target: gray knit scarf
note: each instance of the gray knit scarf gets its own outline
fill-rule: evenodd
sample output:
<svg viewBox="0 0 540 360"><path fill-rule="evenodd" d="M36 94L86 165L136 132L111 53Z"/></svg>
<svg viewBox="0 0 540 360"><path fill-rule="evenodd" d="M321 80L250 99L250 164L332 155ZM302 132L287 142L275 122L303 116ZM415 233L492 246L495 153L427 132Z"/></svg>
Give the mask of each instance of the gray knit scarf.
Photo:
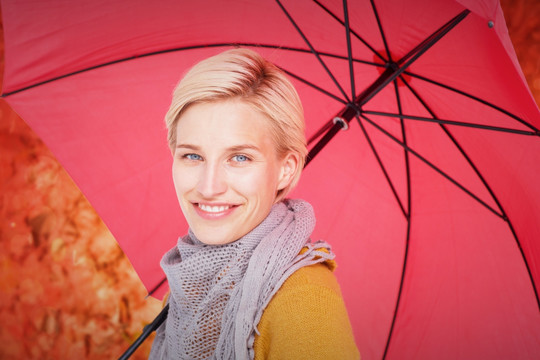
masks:
<svg viewBox="0 0 540 360"><path fill-rule="evenodd" d="M287 200L274 205L266 219L249 233L235 242L224 245L206 245L197 240L192 232L180 239L177 245L163 256L161 265L167 276L171 292L169 298L169 312L166 322L158 329L150 354L150 359L254 359L253 346L258 323L264 310L273 296L288 277L299 268L332 259L334 255L326 242L311 243L309 238L315 225L315 219L312 208L307 202L300 200ZM308 249L300 254L303 247Z"/></svg>

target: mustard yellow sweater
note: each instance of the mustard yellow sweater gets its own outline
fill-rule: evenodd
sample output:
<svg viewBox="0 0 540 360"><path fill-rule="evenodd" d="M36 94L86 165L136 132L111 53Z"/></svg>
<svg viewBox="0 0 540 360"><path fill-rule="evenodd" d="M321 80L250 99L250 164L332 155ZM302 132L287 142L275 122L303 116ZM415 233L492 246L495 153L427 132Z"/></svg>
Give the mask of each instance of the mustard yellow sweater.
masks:
<svg viewBox="0 0 540 360"><path fill-rule="evenodd" d="M354 339L347 312L341 294L340 288L332 271L334 266L333 262L304 267L298 270L287 279L272 299L264 311L258 326L260 334L256 336L254 344L255 360L291 359L296 360L337 359L341 360L356 359L360 358Z"/></svg>

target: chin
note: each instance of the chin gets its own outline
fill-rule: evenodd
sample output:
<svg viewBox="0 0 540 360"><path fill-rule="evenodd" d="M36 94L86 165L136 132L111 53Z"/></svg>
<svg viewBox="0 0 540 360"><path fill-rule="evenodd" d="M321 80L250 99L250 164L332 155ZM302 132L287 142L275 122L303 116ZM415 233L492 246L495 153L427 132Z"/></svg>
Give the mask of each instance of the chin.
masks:
<svg viewBox="0 0 540 360"><path fill-rule="evenodd" d="M233 238L223 237L223 234L210 234L203 232L199 232L193 231L198 240L207 245L223 245L231 243L237 240L238 239Z"/></svg>

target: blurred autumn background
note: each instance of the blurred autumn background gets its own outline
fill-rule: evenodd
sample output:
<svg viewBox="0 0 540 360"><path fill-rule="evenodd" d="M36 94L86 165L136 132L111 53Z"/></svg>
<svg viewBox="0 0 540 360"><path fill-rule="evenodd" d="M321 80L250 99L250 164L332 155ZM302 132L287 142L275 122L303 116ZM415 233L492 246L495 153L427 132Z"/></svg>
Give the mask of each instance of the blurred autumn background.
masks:
<svg viewBox="0 0 540 360"><path fill-rule="evenodd" d="M106 227L74 183L41 141L23 121L0 98L0 320L0 359L117 359L161 309L161 302L152 298L144 299L147 293L127 259ZM502 5L511 37L524 73L537 103L540 104L540 0L503 0ZM150 339L131 358L146 359L151 345ZM3 39L0 49L3 55Z"/></svg>

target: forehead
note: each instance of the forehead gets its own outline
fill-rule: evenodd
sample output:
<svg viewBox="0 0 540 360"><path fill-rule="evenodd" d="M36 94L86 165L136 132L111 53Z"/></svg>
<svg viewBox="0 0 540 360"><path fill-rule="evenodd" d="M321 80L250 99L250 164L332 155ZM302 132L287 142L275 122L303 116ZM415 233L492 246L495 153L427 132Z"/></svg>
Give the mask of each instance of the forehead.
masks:
<svg viewBox="0 0 540 360"><path fill-rule="evenodd" d="M199 103L191 105L181 116L177 125L177 144L188 142L205 144L210 145L235 146L241 143L255 145L259 147L268 147L275 148L272 139L271 132L270 119L247 103L235 99L233 100Z"/></svg>

